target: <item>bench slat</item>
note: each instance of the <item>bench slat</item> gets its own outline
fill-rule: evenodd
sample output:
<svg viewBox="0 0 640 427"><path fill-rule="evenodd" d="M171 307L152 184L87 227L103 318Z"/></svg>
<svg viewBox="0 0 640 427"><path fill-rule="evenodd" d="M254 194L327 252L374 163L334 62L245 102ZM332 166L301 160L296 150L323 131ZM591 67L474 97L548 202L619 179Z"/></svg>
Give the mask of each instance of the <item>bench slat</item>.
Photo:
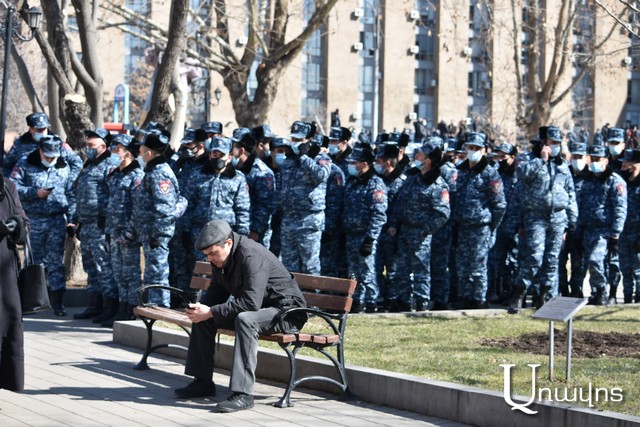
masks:
<svg viewBox="0 0 640 427"><path fill-rule="evenodd" d="M205 290L209 287L211 280L210 278L199 277L197 276L193 276L190 283L190 288L195 289L201 290Z"/></svg>
<svg viewBox="0 0 640 427"><path fill-rule="evenodd" d="M352 301L350 297L335 295L320 294L308 292L302 292L308 307L317 307L323 310L329 310L342 313L347 312L351 309Z"/></svg>
<svg viewBox="0 0 640 427"><path fill-rule="evenodd" d="M352 295L355 291L357 284L356 280L321 276L317 276L300 273L292 273L294 276L300 288L305 289L311 289L329 292L338 292Z"/></svg>
<svg viewBox="0 0 640 427"><path fill-rule="evenodd" d="M196 275L206 275L211 276L212 272L212 268L210 263L201 261L197 261L194 267L193 274Z"/></svg>
<svg viewBox="0 0 640 427"><path fill-rule="evenodd" d="M138 316L176 324L185 327L191 327L192 323L185 314L174 310L166 311L167 309L144 307L139 306L134 308L134 313Z"/></svg>

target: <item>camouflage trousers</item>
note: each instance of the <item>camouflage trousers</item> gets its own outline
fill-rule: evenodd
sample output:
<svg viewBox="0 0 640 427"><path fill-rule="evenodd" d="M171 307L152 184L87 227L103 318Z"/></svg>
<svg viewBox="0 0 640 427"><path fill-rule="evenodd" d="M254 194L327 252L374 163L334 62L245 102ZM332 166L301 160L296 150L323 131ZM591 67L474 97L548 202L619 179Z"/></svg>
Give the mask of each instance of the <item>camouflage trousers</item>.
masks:
<svg viewBox="0 0 640 427"><path fill-rule="evenodd" d="M88 276L87 291L90 293L99 294L106 298L118 299L118 287L113 278L111 263L110 249L110 245L107 241L104 229L98 227L97 222L81 223L79 234L79 239L81 243L81 248L83 267Z"/></svg>
<svg viewBox="0 0 640 427"><path fill-rule="evenodd" d="M169 254L168 258L169 268L169 283L178 288L184 290L189 290L193 268L195 264L196 257L193 245L193 239L190 231L176 231L174 235L169 242Z"/></svg>
<svg viewBox="0 0 640 427"><path fill-rule="evenodd" d="M66 218L64 214L45 217L30 216L30 240L35 264L43 263L48 270L48 286L49 290L53 291L65 289L66 285L65 278L65 272L63 262L64 254Z"/></svg>
<svg viewBox="0 0 640 427"><path fill-rule="evenodd" d="M456 263L458 286L460 294L457 296L465 299L483 302L486 300L486 296L488 285L487 271L489 250L491 246L491 231L489 225L459 225L458 230L459 235L457 243L456 256Z"/></svg>
<svg viewBox="0 0 640 427"><path fill-rule="evenodd" d="M375 265L376 249L377 243L374 242L372 253L368 256L364 257L360 255L360 248L367 234L347 234L346 239L346 246L348 277L355 277L358 283L354 296L354 301L362 303L366 305L376 305L379 291L377 286Z"/></svg>
<svg viewBox="0 0 640 427"><path fill-rule="evenodd" d="M445 304L449 301L451 286L450 276L451 272L449 269L450 265L450 258L452 242L452 222L448 221L445 225L436 231L432 236L431 247L438 249L431 252L430 262L431 282L431 298L433 301Z"/></svg>
<svg viewBox="0 0 640 427"><path fill-rule="evenodd" d="M376 259L377 281L381 297L385 300L389 300L388 294L388 290L392 283L396 281L397 272L398 236L390 236L387 231L388 227L384 226L378 240L378 244L376 254Z"/></svg>
<svg viewBox="0 0 640 427"><path fill-rule="evenodd" d="M407 304L411 303L412 295L416 300L426 304L430 300L431 286L430 263L432 235L424 235L421 229L403 225L399 227L398 236L398 257L396 273L396 279L389 288L389 300Z"/></svg>
<svg viewBox="0 0 640 427"><path fill-rule="evenodd" d="M137 291L141 284L141 270L140 265L141 258L140 247L140 243L136 241L126 244L117 244L113 238L110 243L111 251L111 263L114 279L118 287L118 295L119 301L138 306Z"/></svg>
<svg viewBox="0 0 640 427"><path fill-rule="evenodd" d="M320 275L321 269L320 258L321 238L324 225L324 213L317 213L301 218L295 218L283 217L281 227L281 233L280 237L281 245L281 256L282 262L287 269L292 272L297 272L315 275Z"/></svg>
<svg viewBox="0 0 640 427"><path fill-rule="evenodd" d="M145 285L169 285L169 267L168 263L169 245L169 238L163 237L157 239L158 246L151 249L150 242L147 238L142 241L145 261L144 277L142 283ZM153 304L156 304L163 307L170 307L170 294L168 290L151 289L149 293L148 301Z"/></svg>
<svg viewBox="0 0 640 427"><path fill-rule="evenodd" d="M592 295L599 294L606 295L606 286L608 282L608 251L607 247L610 234L609 230L590 229L586 228L584 233L583 244L583 250L585 262L590 276L589 281Z"/></svg>
<svg viewBox="0 0 640 427"><path fill-rule="evenodd" d="M635 294L636 297L640 296L640 254L636 249L636 243L640 238L640 231L629 231L625 230L621 235L619 244L620 248L620 265L622 273L624 293L625 297L630 297Z"/></svg>

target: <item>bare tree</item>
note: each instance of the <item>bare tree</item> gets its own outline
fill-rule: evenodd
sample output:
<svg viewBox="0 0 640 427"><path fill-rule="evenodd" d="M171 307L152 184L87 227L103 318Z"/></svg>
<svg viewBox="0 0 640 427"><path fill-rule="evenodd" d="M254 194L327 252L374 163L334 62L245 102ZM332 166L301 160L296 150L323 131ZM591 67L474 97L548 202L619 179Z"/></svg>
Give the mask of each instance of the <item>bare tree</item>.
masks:
<svg viewBox="0 0 640 427"><path fill-rule="evenodd" d="M308 39L325 21L338 0L311 1L305 0L313 9L313 13L300 32L292 37L289 28L290 20L293 15L289 9L291 1L287 0L275 0L271 2L256 0L246 0L246 42L240 56L236 45L230 40L228 5L226 0L213 0L206 19L211 20L210 24L195 10L191 10L192 18L198 28L197 34L190 35L188 43L193 46L185 49L186 55L197 60L201 66L221 75L232 101L236 119L240 126L256 126L266 121L276 96L280 78L300 53ZM117 26L125 31L147 40L151 44L169 45L172 35L163 26L137 14L116 0L107 0L101 6L124 19L124 23L105 22L104 25ZM254 68L257 86L251 94L247 87ZM142 33L135 33L128 28L132 26L137 27ZM206 9L203 1L201 8Z"/></svg>

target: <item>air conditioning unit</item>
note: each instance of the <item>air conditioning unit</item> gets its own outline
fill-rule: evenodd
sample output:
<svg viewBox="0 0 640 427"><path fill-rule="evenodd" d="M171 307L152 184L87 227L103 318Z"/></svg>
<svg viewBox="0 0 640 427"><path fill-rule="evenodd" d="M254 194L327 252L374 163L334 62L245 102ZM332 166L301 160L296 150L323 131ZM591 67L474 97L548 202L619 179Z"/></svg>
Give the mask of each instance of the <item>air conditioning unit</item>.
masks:
<svg viewBox="0 0 640 427"><path fill-rule="evenodd" d="M623 59L623 64L628 66L632 64L633 61L631 57L629 56L628 56Z"/></svg>
<svg viewBox="0 0 640 427"><path fill-rule="evenodd" d="M240 46L243 46L247 44L248 40L248 38L244 36L243 37L239 37L237 40L237 44Z"/></svg>
<svg viewBox="0 0 640 427"><path fill-rule="evenodd" d="M420 18L420 14L419 11L414 9L415 10L411 10L409 14L409 18L412 20L417 20Z"/></svg>
<svg viewBox="0 0 640 427"><path fill-rule="evenodd" d="M472 55L472 48L468 46L463 49L463 55L468 57Z"/></svg>
<svg viewBox="0 0 640 427"><path fill-rule="evenodd" d="M363 16L364 15L364 11L363 8L356 8L353 13L353 16L357 18L359 18Z"/></svg>
<svg viewBox="0 0 640 427"><path fill-rule="evenodd" d="M361 51L363 48L363 43L359 42L353 44L352 49L355 51Z"/></svg>
<svg viewBox="0 0 640 427"><path fill-rule="evenodd" d="M430 83L430 87L432 87L432 88L437 86L437 81L436 79L432 79Z"/></svg>
<svg viewBox="0 0 640 427"><path fill-rule="evenodd" d="M413 45L415 46L411 46L409 49L410 54L414 54L414 55L419 53L420 49L418 45Z"/></svg>
<svg viewBox="0 0 640 427"><path fill-rule="evenodd" d="M484 89L489 90L491 89L491 81L485 81L483 84Z"/></svg>
<svg viewBox="0 0 640 427"><path fill-rule="evenodd" d="M415 112L410 112L408 115L409 120L411 121L415 121L417 118L417 113Z"/></svg>

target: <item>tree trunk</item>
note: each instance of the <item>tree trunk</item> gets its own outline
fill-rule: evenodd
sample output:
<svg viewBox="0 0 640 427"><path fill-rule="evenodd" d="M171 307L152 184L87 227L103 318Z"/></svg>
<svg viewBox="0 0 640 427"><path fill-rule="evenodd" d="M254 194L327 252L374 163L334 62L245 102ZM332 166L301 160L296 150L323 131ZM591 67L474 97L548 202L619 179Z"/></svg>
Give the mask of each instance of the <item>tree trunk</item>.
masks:
<svg viewBox="0 0 640 427"><path fill-rule="evenodd" d="M65 240L65 252L64 261L66 281L73 285L86 284L87 280L87 275L83 269L80 247L80 242L75 238L67 238Z"/></svg>
<svg viewBox="0 0 640 427"><path fill-rule="evenodd" d="M84 134L84 130L95 129L91 122L89 114L91 109L84 96L77 94L69 94L63 98L64 105L63 116L66 123L66 128L70 130L68 136L67 142L74 148L83 147L86 142Z"/></svg>

